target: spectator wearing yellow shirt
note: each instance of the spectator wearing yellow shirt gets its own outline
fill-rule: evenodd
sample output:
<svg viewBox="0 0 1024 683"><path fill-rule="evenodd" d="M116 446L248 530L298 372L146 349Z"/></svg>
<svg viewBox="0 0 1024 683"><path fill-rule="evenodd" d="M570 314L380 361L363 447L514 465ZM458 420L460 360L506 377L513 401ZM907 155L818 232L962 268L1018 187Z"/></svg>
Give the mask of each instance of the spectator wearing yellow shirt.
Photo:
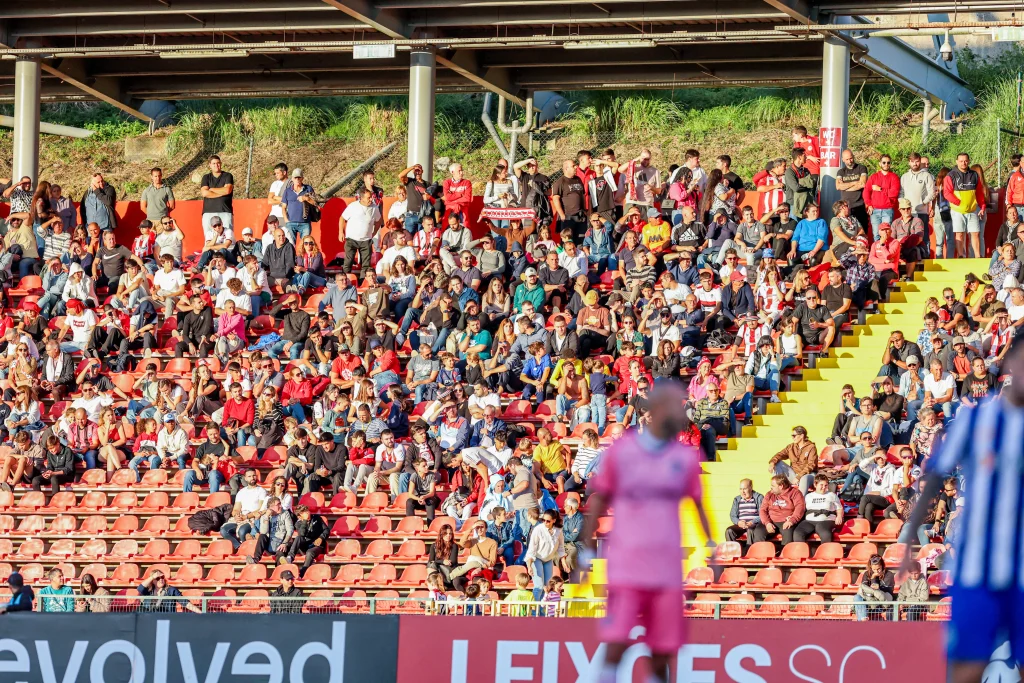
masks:
<svg viewBox="0 0 1024 683"><path fill-rule="evenodd" d="M530 580L529 574L525 573L516 574L516 583L517 587L509 593L503 601L505 603L513 603L508 606L507 616L529 616L534 613L534 609L531 605L519 603L534 603L533 591L528 588Z"/></svg>
<svg viewBox="0 0 1024 683"><path fill-rule="evenodd" d="M655 208L649 208L647 212L648 221L641 230L641 243L654 253L661 253L669 247L671 242L671 227L667 222L662 219L660 211Z"/></svg>
<svg viewBox="0 0 1024 683"><path fill-rule="evenodd" d="M545 489L559 493L564 492L564 481L568 477L569 461L569 450L562 444L553 438L551 432L547 428L543 427L537 430L537 438L538 442L533 451L533 463L538 479Z"/></svg>

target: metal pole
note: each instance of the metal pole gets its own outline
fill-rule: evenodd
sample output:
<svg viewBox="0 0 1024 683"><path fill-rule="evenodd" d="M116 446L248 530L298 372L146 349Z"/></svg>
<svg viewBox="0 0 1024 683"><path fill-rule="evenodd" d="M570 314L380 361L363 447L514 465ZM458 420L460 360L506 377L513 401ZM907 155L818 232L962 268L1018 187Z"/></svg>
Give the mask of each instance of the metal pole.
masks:
<svg viewBox="0 0 1024 683"><path fill-rule="evenodd" d="M996 182L996 187L1001 186L1001 176L1002 172L1001 159L1001 120L997 118L996 126L997 146L997 152L996 171L997 175Z"/></svg>
<svg viewBox="0 0 1024 683"><path fill-rule="evenodd" d="M436 56L432 50L418 49L410 54L409 120L408 129L408 149L407 153L408 167L419 163L423 168L423 181L432 182L434 147L434 128L436 91Z"/></svg>
<svg viewBox="0 0 1024 683"><path fill-rule="evenodd" d="M840 192L836 188L835 179L841 164L841 152L847 145L850 76L850 48L847 43L831 38L824 41L822 87L822 116L820 136L820 189L821 213L826 222L831 219L831 205L840 198Z"/></svg>
<svg viewBox="0 0 1024 683"><path fill-rule="evenodd" d="M34 184L38 179L38 156L40 116L41 63L39 59L17 59L15 66L14 139L13 177L17 179L26 176L30 177Z"/></svg>
<svg viewBox="0 0 1024 683"><path fill-rule="evenodd" d="M254 144L254 137L250 137L249 141L246 179L245 194L245 198L250 198L251 175L253 158Z"/></svg>
<svg viewBox="0 0 1024 683"><path fill-rule="evenodd" d="M923 98L923 105L922 138L922 145L926 144L930 129L930 119L932 115L932 104L930 98Z"/></svg>

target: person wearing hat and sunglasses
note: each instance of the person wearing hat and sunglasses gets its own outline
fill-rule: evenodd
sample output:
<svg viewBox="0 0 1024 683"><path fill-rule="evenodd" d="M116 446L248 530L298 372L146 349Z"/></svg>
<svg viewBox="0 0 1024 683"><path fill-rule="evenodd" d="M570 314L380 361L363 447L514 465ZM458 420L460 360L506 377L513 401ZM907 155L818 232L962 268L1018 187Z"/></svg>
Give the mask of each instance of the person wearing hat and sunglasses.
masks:
<svg viewBox="0 0 1024 683"><path fill-rule="evenodd" d="M299 168L294 168L291 173L291 182L286 185L281 196L286 225L297 238L303 238L311 235L311 209L316 206L315 194L312 186L304 182L303 170Z"/></svg>

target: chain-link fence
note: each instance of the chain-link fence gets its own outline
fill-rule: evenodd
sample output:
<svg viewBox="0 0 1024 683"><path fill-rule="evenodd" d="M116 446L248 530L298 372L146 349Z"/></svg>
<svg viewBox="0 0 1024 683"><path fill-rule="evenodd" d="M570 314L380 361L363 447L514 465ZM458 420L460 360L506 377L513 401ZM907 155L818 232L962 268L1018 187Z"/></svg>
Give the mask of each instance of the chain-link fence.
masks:
<svg viewBox="0 0 1024 683"><path fill-rule="evenodd" d="M316 594L301 597L279 597L264 593L257 595L200 595L177 597L159 597L124 594L105 596L61 596L59 604L64 607L74 604L81 610L120 612L155 612L323 614L426 614L444 616L597 617L606 615L605 600L574 598L548 602L495 600L491 597L473 600L450 596L444 600L420 596L380 595L376 596ZM841 596L830 602L819 599L790 600L786 595L760 601L743 593L728 600L712 596L700 596L684 603L682 613L693 619L804 619L882 621L916 621L949 620L951 606L948 600L922 603L896 602L862 602L851 596ZM39 597L37 602L43 610L49 610L55 599Z"/></svg>

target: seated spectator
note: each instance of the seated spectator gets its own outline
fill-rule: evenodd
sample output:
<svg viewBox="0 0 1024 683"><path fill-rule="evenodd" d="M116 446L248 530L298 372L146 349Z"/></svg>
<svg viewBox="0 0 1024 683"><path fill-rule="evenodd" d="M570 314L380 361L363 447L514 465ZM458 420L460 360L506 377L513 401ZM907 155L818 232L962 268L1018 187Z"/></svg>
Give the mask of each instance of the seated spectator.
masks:
<svg viewBox="0 0 1024 683"><path fill-rule="evenodd" d="M292 516L290 512L285 511L279 498L272 496L267 498L266 505L256 523L258 533L253 555L246 558L246 564L260 563L264 554L268 552L275 556L275 564L285 557L290 547L293 530Z"/></svg>
<svg viewBox="0 0 1024 683"><path fill-rule="evenodd" d="M745 375L753 377L754 391L770 391L770 403L780 403L781 401L778 395L781 385L780 367L772 338L766 335L758 340L756 349L749 355L745 364Z"/></svg>
<svg viewBox="0 0 1024 683"><path fill-rule="evenodd" d="M63 445L58 437L52 435L46 440L45 452L45 461L41 464L42 469L35 472L30 483L34 491L41 491L43 483L49 483L52 495L58 493L62 485L70 483L74 478L74 468L75 458L73 453L67 446Z"/></svg>
<svg viewBox="0 0 1024 683"><path fill-rule="evenodd" d="M746 545L752 544L755 533L761 534L765 531L760 519L760 511L764 496L754 491L752 481L748 479L741 479L740 484L740 494L733 499L730 515L731 526L726 529L725 534L726 541L735 542L746 533Z"/></svg>
<svg viewBox="0 0 1024 683"><path fill-rule="evenodd" d="M537 444L534 449L533 457L535 470L540 476L540 483L545 489L562 494L565 489L565 479L569 477L568 470L569 451L561 442L553 438L550 430L542 426L537 432Z"/></svg>
<svg viewBox="0 0 1024 683"><path fill-rule="evenodd" d="M458 542L459 547L469 552L466 562L450 571L449 575L455 588L460 591L464 590L468 580L464 576L474 570L489 570L494 567L497 555L497 543L486 535L486 522L479 520L473 524L467 526Z"/></svg>
<svg viewBox="0 0 1024 683"><path fill-rule="evenodd" d="M903 580L898 592L897 602L900 603L900 614L908 621L920 621L924 620L929 608L922 603L928 603L930 596L930 588L926 579L923 574L920 562L912 562L909 568L908 574Z"/></svg>
<svg viewBox="0 0 1024 683"><path fill-rule="evenodd" d="M714 461L717 456L716 441L719 436L724 436L730 432L728 422L730 411L729 403L722 397L717 383L712 382L707 385L706 392L706 397L699 400L694 404L692 422L697 425L701 433L701 447L705 460Z"/></svg>
<svg viewBox="0 0 1024 683"><path fill-rule="evenodd" d="M46 613L67 613L75 611L74 589L66 584L63 571L59 568L53 568L47 574L50 583L39 591L39 611Z"/></svg>
<svg viewBox="0 0 1024 683"><path fill-rule="evenodd" d="M795 487L791 486L787 477L775 474L772 478L770 492L764 496L760 509L760 519L763 526L753 528L753 543L767 540L768 536L780 532L783 546L792 541L797 526L802 520L806 509L804 497Z"/></svg>
<svg viewBox="0 0 1024 683"><path fill-rule="evenodd" d="M428 462L422 458L416 458L413 463L414 473L409 482L409 496L406 501L406 515L411 516L415 515L416 510L424 510L426 514L426 521L429 526L433 521L436 507L441 503L436 493L436 478L434 473L429 471Z"/></svg>
<svg viewBox="0 0 1024 683"><path fill-rule="evenodd" d="M891 602L895 579L893 572L886 569L885 563L881 556L874 555L869 559L867 568L863 571L857 581L858 591L854 598L856 617L858 621L867 621L870 615L878 615L882 612L882 608L870 608L866 603Z"/></svg>
<svg viewBox="0 0 1024 683"><path fill-rule="evenodd" d="M234 551L237 552L242 543L249 537L257 535L258 527L255 526L266 509L269 496L265 488L259 487L256 469L249 468L243 475L244 486L235 497L235 501L230 517L220 528L220 535L231 542Z"/></svg>
<svg viewBox="0 0 1024 683"><path fill-rule="evenodd" d="M153 571L147 579L143 580L137 588L138 595L143 598L137 610L141 612L176 612L181 608L192 613L202 613L201 609L192 604L176 587L169 585L166 577L162 571L158 569Z"/></svg>
<svg viewBox="0 0 1024 683"><path fill-rule="evenodd" d="M820 301L817 290L809 288L806 293L804 303L798 305L793 311L792 318L798 325L798 330L804 345L820 345L822 354L826 353L834 340L836 332L836 326L828 309Z"/></svg>
<svg viewBox="0 0 1024 683"><path fill-rule="evenodd" d="M771 474L785 476L793 486L799 486L800 492L806 494L811 488L815 480L815 474L818 469L818 453L815 444L807 438L807 429L801 426L795 426L792 431L792 442L772 457L769 462Z"/></svg>
<svg viewBox="0 0 1024 683"><path fill-rule="evenodd" d="M890 505L889 497L893 495L895 490L902 482L902 472L889 462L885 453L881 451L875 451L871 458L864 459L859 466L860 470L867 476L864 492L861 496L859 502L859 517L872 521L875 510L879 508L884 509Z"/></svg>
<svg viewBox="0 0 1024 683"><path fill-rule="evenodd" d="M744 424L753 424L753 407L752 398L754 387L754 379L752 375L747 374L743 360L739 359L720 366L720 371L724 370L724 399L729 405L730 435L735 436L741 436L737 416L738 412L744 414Z"/></svg>

